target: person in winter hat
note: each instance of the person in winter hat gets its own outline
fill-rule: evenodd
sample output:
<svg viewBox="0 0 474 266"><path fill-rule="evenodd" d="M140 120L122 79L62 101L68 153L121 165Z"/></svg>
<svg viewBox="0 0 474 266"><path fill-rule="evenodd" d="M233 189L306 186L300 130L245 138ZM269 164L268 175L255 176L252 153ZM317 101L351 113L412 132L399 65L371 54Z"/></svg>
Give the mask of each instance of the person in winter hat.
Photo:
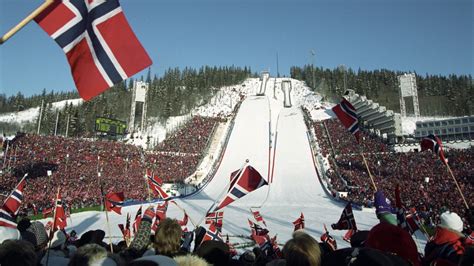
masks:
<svg viewBox="0 0 474 266"><path fill-rule="evenodd" d="M440 219L440 223L436 226L435 234L425 246L425 254L424 261L427 266L433 263L439 265L457 265L465 250L464 242L465 238L462 233L463 227L463 223L458 214L454 212L446 211L441 214Z"/></svg>
<svg viewBox="0 0 474 266"><path fill-rule="evenodd" d="M33 244L34 247L37 252L41 252L46 248L48 241L48 236L46 230L44 226L41 222L37 221L31 223L29 227L22 233L21 234L22 239L27 241ZM40 257L41 259L42 255L42 253Z"/></svg>
<svg viewBox="0 0 474 266"><path fill-rule="evenodd" d="M376 249L393 254L395 254L403 258L411 263L411 264L416 266L421 265L416 244L411 236L408 232L401 228L397 226L385 222L381 222L375 226L370 230L365 243L365 247L367 247Z"/></svg>
<svg viewBox="0 0 474 266"><path fill-rule="evenodd" d="M5 266L31 265L33 266L38 264L37 257L34 246L30 242L22 240L5 240L0 246L0 265Z"/></svg>
<svg viewBox="0 0 474 266"><path fill-rule="evenodd" d="M45 253L45 254L41 260L41 265L68 265L69 259L73 254L70 250L66 248L66 244L67 238L63 231L57 230L59 231L54 232L53 236L49 245L49 249Z"/></svg>
<svg viewBox="0 0 474 266"><path fill-rule="evenodd" d="M375 204L377 218L382 222L385 222L393 225L397 225L397 221L392 207L391 205L391 201L387 198L385 196L382 190L378 190L374 195L374 206Z"/></svg>

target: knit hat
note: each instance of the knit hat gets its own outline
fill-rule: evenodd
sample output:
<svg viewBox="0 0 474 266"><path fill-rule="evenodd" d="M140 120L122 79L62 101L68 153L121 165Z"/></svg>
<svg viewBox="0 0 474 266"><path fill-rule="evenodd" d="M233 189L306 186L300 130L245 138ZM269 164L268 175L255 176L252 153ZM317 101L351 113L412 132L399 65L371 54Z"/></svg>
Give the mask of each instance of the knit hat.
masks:
<svg viewBox="0 0 474 266"><path fill-rule="evenodd" d="M44 226L41 222L36 221L31 223L30 227L26 230L26 232L32 234L29 236L33 236L31 238L29 237L25 240L27 240L32 243L35 247L39 247L44 244L47 243L48 239L47 233Z"/></svg>
<svg viewBox="0 0 474 266"><path fill-rule="evenodd" d="M440 217L441 222L440 222L439 226L459 232L463 232L463 223L461 219L458 214L454 212L447 211L443 213L442 213Z"/></svg>
<svg viewBox="0 0 474 266"><path fill-rule="evenodd" d="M413 239L409 233L403 229L397 226L392 225L387 223L380 223L373 227L370 231L364 246L395 254L407 260L416 266L420 265L417 247Z"/></svg>
<svg viewBox="0 0 474 266"><path fill-rule="evenodd" d="M3 227L0 227L0 244L4 242L6 240L16 240L20 239L20 233L17 229L13 228L5 227L1 226Z"/></svg>
<svg viewBox="0 0 474 266"><path fill-rule="evenodd" d="M379 190L375 193L374 198L374 202L376 210L376 214L378 215L384 213L392 213L392 209L391 202L388 198L386 198L383 192L384 191Z"/></svg>
<svg viewBox="0 0 474 266"><path fill-rule="evenodd" d="M63 247L62 246L66 243L66 237L64 233L61 231L59 230L55 232L51 241L50 249L51 248L55 248L59 246Z"/></svg>

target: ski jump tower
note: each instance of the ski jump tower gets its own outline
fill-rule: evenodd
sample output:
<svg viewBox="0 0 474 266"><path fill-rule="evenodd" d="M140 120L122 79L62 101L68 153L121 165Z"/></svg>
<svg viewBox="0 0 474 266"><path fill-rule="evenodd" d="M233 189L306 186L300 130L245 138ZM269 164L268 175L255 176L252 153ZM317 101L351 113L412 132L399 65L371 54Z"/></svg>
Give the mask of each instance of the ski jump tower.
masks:
<svg viewBox="0 0 474 266"><path fill-rule="evenodd" d="M270 76L269 72L265 71L264 70L261 74L261 84L259 92L258 91L257 96L263 96L265 95L266 87L268 81Z"/></svg>
<svg viewBox="0 0 474 266"><path fill-rule="evenodd" d="M405 97L413 97L413 108L415 117L419 117L420 115L418 98L416 82L416 78L415 74L411 73L410 74L406 74L398 76L399 85L400 93L400 111L401 117L405 117L407 116L406 112Z"/></svg>
<svg viewBox="0 0 474 266"><path fill-rule="evenodd" d="M281 84L281 88L283 92L284 96L284 106L285 108L289 108L292 107L291 96L292 85L290 80L283 80Z"/></svg>
<svg viewBox="0 0 474 266"><path fill-rule="evenodd" d="M137 103L139 103L139 107L141 104L141 121L139 130L143 131L145 129L147 104L146 105L147 94L149 87L149 83L141 81L134 81L133 86L133 92L132 97L131 110L128 129L130 133L135 132L135 122Z"/></svg>

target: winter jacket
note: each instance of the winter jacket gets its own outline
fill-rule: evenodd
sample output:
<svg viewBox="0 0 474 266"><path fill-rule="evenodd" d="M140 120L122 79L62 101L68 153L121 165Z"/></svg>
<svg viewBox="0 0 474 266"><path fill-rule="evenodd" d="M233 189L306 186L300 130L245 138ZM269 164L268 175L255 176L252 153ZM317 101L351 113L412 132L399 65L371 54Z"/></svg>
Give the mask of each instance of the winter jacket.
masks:
<svg viewBox="0 0 474 266"><path fill-rule="evenodd" d="M461 257L464 253L464 247L463 240L464 236L460 233L449 229L437 226L434 237L429 241L425 247L425 252L424 265L434 265L442 263L442 265L457 265Z"/></svg>
<svg viewBox="0 0 474 266"><path fill-rule="evenodd" d="M41 260L40 264L45 266L48 265L56 265L60 266L62 265L67 266L69 262L68 254L62 250L58 250L50 249L49 252L47 251ZM48 262L47 264L45 263Z"/></svg>

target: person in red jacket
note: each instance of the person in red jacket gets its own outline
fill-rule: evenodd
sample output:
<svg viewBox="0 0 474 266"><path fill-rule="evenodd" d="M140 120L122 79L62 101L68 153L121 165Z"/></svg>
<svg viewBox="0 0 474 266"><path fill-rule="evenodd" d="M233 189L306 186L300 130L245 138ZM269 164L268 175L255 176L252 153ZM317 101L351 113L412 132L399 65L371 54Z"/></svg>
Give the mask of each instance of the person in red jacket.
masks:
<svg viewBox="0 0 474 266"><path fill-rule="evenodd" d="M462 234L463 226L463 222L457 213L446 211L440 215L440 223L436 228L435 235L430 240L425 247L424 265L458 265L460 259L464 253L465 249L464 242L466 237Z"/></svg>

